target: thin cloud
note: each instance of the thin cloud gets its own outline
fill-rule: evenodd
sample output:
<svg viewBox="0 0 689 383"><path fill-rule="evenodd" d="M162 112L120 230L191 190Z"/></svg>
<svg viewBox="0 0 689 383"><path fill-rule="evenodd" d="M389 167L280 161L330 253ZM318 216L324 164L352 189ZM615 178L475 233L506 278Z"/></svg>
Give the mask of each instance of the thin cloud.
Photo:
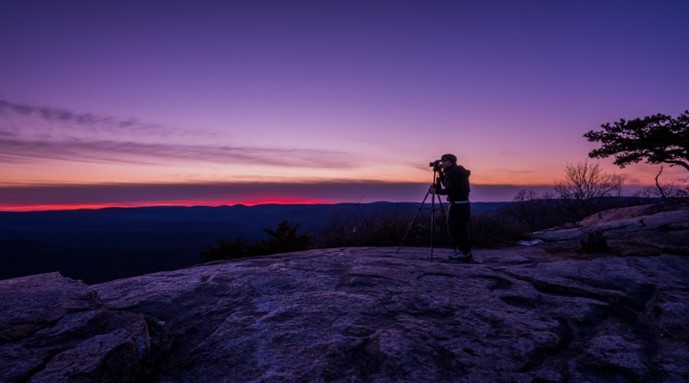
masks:
<svg viewBox="0 0 689 383"><path fill-rule="evenodd" d="M8 118L7 123L0 127L0 163L22 163L46 160L57 160L94 163L153 164L163 165L174 161L186 161L221 164L257 164L285 167L318 168L326 166L330 168L348 168L355 165L344 152L308 149L271 148L224 144L220 141L212 144L189 144L184 136L191 135L191 131L140 122L134 119L123 120L86 113L77 113L62 109L39 107L0 100L0 114ZM11 120L13 114L25 117L38 118L43 126L24 121L26 128ZM142 140L137 142L127 139L132 132ZM193 136L204 136L206 131L195 131ZM185 143L176 142L168 136L174 136ZM86 129L74 132L73 125ZM164 143L149 141L158 141L161 137L166 139ZM92 134L94 129L104 135ZM37 125L40 131L31 130Z"/></svg>
<svg viewBox="0 0 689 383"><path fill-rule="evenodd" d="M92 132L98 131L115 134L143 134L161 137L167 137L171 135L195 135L216 136L217 132L207 129L182 129L158 124L143 122L133 118L116 118L111 116L88 113L81 113L62 108L55 108L16 103L0 99L0 114L8 118L18 116L37 119L47 123L51 126L68 126L72 128L79 127ZM37 124L36 128L45 127L46 125Z"/></svg>
<svg viewBox="0 0 689 383"><path fill-rule="evenodd" d="M98 140L94 141L68 140L55 141L39 140L24 140L0 139L0 161L7 163L20 163L38 159L101 163L142 163L163 164L170 161L189 161L222 164L236 163L245 164L261 164L278 166L311 168L325 166L339 168L347 168L353 166L352 162L346 159L343 153L311 149L286 149L205 145L139 143L128 141ZM320 161L313 161L316 157Z"/></svg>
<svg viewBox="0 0 689 383"><path fill-rule="evenodd" d="M498 173L502 173L523 174L532 174L536 172L533 170L527 169L519 170L507 168L494 168L489 170L491 171L490 172Z"/></svg>

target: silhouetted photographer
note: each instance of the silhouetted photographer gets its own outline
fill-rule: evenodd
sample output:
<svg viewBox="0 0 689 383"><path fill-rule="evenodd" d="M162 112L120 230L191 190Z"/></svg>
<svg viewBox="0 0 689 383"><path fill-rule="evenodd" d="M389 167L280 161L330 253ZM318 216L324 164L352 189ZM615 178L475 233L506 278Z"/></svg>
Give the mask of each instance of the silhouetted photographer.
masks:
<svg viewBox="0 0 689 383"><path fill-rule="evenodd" d="M462 166L457 164L457 157L452 154L443 154L441 159L435 162L440 168L439 176L436 183L430 186L429 191L431 193L442 195L447 195L447 199L450 204L447 216L447 229L455 247L456 252L448 257L452 260L460 260L467 261L472 259L472 255L468 232L468 226L471 214L469 198L470 188L469 177L471 172Z"/></svg>

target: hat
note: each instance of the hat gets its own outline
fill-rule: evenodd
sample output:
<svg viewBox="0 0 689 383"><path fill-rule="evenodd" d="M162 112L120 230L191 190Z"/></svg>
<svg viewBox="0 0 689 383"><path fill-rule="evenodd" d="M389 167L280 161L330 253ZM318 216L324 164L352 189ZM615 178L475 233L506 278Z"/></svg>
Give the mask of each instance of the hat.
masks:
<svg viewBox="0 0 689 383"><path fill-rule="evenodd" d="M441 156L441 160L445 161L449 161L454 164L456 164L457 160L457 158L455 155L451 154L447 153L449 154L444 154Z"/></svg>

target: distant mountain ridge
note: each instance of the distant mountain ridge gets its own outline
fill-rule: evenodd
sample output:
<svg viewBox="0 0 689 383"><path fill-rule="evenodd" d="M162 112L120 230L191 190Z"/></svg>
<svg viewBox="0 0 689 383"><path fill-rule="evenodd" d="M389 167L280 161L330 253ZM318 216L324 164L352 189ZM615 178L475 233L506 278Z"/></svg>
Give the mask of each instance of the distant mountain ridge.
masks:
<svg viewBox="0 0 689 383"><path fill-rule="evenodd" d="M350 215L360 216L385 211L413 211L430 209L430 204L377 202L365 204L349 203L308 205L300 204L288 205L272 204L249 206L242 205L222 206L114 208L31 212L0 212L0 279L10 278L44 272L60 271L65 276L90 282L97 282L155 271L189 266L198 263L200 251L222 238L229 240L241 236L252 242L265 238L264 228L272 228L284 220L300 225L300 232L316 233L324 229L334 217ZM479 203L471 204L475 214L500 208L508 203Z"/></svg>

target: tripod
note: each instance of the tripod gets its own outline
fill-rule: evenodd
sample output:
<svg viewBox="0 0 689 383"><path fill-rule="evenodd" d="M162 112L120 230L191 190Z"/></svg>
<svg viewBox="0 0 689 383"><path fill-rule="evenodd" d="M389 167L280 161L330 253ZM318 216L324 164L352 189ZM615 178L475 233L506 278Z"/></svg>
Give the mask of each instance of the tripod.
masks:
<svg viewBox="0 0 689 383"><path fill-rule="evenodd" d="M436 194L431 192L431 190L429 189L418 208L398 248L396 253L398 254L402 246L421 211L429 195L432 194L431 203L430 232L430 261L433 262L433 255L434 247L433 243L435 234L435 226ZM439 169L438 167L434 167L433 178L433 185L439 185L439 180L438 173ZM439 196L437 196L437 200L444 218L445 217L445 213L442 202Z"/></svg>

